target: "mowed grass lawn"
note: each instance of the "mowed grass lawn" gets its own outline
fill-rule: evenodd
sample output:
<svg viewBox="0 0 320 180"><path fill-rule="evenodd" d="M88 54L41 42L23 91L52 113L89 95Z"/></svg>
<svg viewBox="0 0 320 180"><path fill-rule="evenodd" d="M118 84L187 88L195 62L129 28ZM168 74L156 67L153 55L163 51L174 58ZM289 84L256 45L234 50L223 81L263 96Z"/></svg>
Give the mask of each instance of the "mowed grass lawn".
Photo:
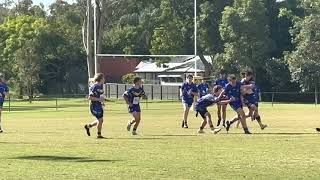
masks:
<svg viewBox="0 0 320 180"><path fill-rule="evenodd" d="M142 123L138 131L140 135L134 137L126 131L126 124L130 117L124 104L119 101L107 103L105 115L104 134L109 139L96 139L95 136L87 137L82 126L88 121L93 119L89 113L87 103L81 99L74 100L59 100L58 112L54 109L55 101L45 101L35 102L31 105L26 102L12 103L13 107L11 112L5 111L3 117L5 133L0 134L0 179L127 179L316 179L320 179L320 135L314 131L315 127L320 126L320 108L313 105L287 104L277 104L273 107L269 104L261 104L261 112L263 119L270 127L262 132L256 123L249 121L249 126L254 135L243 135L241 129L232 128L228 135L224 130L218 135L211 134L207 128L205 135L196 135L201 120L195 117L195 113L191 112L189 122L189 129L181 129L181 104L177 102L150 102L146 110L146 104L142 103ZM228 110L228 118L233 117L234 113ZM216 107L212 107L209 112L216 113ZM213 115L215 123L217 118ZM95 130L91 133L95 135Z"/></svg>

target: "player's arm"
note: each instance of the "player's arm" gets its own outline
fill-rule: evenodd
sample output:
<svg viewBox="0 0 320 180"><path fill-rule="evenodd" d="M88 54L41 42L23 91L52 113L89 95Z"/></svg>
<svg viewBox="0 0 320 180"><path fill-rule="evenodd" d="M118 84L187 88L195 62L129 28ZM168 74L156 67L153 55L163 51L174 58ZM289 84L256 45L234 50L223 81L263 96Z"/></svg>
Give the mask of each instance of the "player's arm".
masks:
<svg viewBox="0 0 320 180"><path fill-rule="evenodd" d="M231 98L227 100L223 100L218 102L219 105L226 105L236 100L234 99L236 98L232 97Z"/></svg>
<svg viewBox="0 0 320 180"><path fill-rule="evenodd" d="M122 96L128 106L132 106L132 105L129 100L129 94L127 90L125 93L124 91L124 94Z"/></svg>
<svg viewBox="0 0 320 180"><path fill-rule="evenodd" d="M148 99L148 96L146 94L144 90L141 94L142 99Z"/></svg>
<svg viewBox="0 0 320 180"><path fill-rule="evenodd" d="M105 100L103 97L98 98L91 95L89 95L88 98L88 100L93 101L101 102Z"/></svg>

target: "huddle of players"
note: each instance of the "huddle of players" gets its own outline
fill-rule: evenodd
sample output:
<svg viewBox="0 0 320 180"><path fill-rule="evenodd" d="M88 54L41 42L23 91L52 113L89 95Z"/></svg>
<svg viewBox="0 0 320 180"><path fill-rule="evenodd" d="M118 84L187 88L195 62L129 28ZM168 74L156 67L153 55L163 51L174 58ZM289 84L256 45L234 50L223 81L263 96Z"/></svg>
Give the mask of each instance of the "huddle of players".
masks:
<svg viewBox="0 0 320 180"><path fill-rule="evenodd" d="M203 130L208 123L212 132L216 134L221 130L221 120L227 131L229 131L231 125L236 122L240 122L243 128L245 134L251 134L247 127L246 120L247 117L251 117L252 120L257 120L262 130L268 126L262 123L261 120L258 109L259 100L259 88L255 84L253 77L253 73L248 69L244 74L244 78L240 81L238 81L235 75L231 75L227 78L224 70L221 70L220 74L220 78L216 81L212 92L209 91L209 86L203 81L201 84L197 85L193 82L193 76L188 74L186 81L182 86L181 90L183 106L184 108L182 124L182 128L188 128L187 118L188 118L189 111L194 101L194 96L199 96L199 98L195 104L196 116L200 114L203 120L197 133L204 133ZM217 103L218 111L218 119L217 128L214 127L211 116L207 109L210 106L212 106ZM226 121L226 108L228 103L237 114L231 121ZM249 110L248 114L244 113L243 105L247 106Z"/></svg>

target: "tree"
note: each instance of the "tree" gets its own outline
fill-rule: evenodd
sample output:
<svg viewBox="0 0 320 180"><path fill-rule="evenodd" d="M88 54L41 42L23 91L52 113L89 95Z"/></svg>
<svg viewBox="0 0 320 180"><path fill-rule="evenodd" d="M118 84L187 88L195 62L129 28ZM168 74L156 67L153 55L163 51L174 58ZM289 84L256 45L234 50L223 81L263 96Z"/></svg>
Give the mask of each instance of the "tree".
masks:
<svg viewBox="0 0 320 180"><path fill-rule="evenodd" d="M293 41L296 47L291 53L287 52L284 58L287 60L292 77L294 81L298 82L304 90L309 91L319 88L320 84L320 46L320 5L320 0L313 1L310 0L302 2L302 6L305 10L307 17L301 18L294 22L295 24L291 32L293 37Z"/></svg>
<svg viewBox="0 0 320 180"><path fill-rule="evenodd" d="M32 96L35 88L34 84L39 84L39 80L38 76L41 53L40 48L41 47L40 43L42 38L48 31L48 26L46 21L41 18L37 18L25 15L22 15L5 23L0 26L0 31L2 34L0 37L1 41L0 45L3 49L0 53L2 58L5 62L8 71L10 68L10 74L15 77L16 82L20 87L20 95L22 95L23 90L26 90L30 99Z"/></svg>
<svg viewBox="0 0 320 180"><path fill-rule="evenodd" d="M270 53L272 50L272 42L270 38L269 24L266 14L266 9L265 4L263 0L235 0L232 7L226 7L223 13L222 17L222 21L219 28L222 39L225 43L224 44L225 47L224 52L224 63L231 69L237 70L239 72L244 69L251 68L255 71L263 71L266 60L270 58Z"/></svg>

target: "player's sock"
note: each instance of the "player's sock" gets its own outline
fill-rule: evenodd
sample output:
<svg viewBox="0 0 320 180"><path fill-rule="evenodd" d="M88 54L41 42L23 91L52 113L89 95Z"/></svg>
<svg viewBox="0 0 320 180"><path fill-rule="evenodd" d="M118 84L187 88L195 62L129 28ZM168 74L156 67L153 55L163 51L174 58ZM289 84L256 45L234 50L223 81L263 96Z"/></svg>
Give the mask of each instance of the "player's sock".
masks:
<svg viewBox="0 0 320 180"><path fill-rule="evenodd" d="M220 126L221 121L221 117L218 117L217 127L218 126Z"/></svg>
<svg viewBox="0 0 320 180"><path fill-rule="evenodd" d="M188 128L188 126L187 121L184 121L184 125L183 128Z"/></svg>
<svg viewBox="0 0 320 180"><path fill-rule="evenodd" d="M249 128L243 128L245 134L253 134L247 129Z"/></svg>
<svg viewBox="0 0 320 180"><path fill-rule="evenodd" d="M134 128L133 127L132 134L133 135L138 135L136 131L138 129Z"/></svg>
<svg viewBox="0 0 320 180"><path fill-rule="evenodd" d="M97 134L97 138L100 139L106 138L102 136L101 132L98 132Z"/></svg>
<svg viewBox="0 0 320 180"><path fill-rule="evenodd" d="M198 131L199 134L203 134L204 133L203 129L205 128L201 126L200 127Z"/></svg>
<svg viewBox="0 0 320 180"><path fill-rule="evenodd" d="M181 127L184 128L185 123L185 119L184 121L183 119Z"/></svg>
<svg viewBox="0 0 320 180"><path fill-rule="evenodd" d="M84 127L88 136L91 136L90 131L90 125L86 124Z"/></svg>
<svg viewBox="0 0 320 180"><path fill-rule="evenodd" d="M320 128L316 128L316 131L320 132Z"/></svg>
<svg viewBox="0 0 320 180"><path fill-rule="evenodd" d="M226 121L226 131L228 132L231 126L231 125L230 121Z"/></svg>
<svg viewBox="0 0 320 180"><path fill-rule="evenodd" d="M211 125L210 128L212 130L214 130L215 129L213 125Z"/></svg>

